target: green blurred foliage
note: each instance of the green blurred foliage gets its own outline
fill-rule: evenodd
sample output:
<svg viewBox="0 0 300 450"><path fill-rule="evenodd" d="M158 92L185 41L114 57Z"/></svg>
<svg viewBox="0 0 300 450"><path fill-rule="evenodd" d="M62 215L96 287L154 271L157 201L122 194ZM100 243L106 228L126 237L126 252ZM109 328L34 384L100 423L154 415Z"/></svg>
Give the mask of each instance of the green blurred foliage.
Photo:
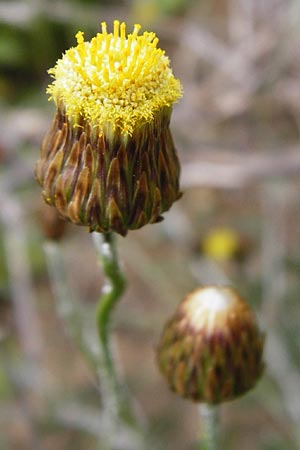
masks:
<svg viewBox="0 0 300 450"><path fill-rule="evenodd" d="M0 29L0 94L2 101L13 104L19 102L40 90L47 77L47 69L53 66L57 60L67 48L73 45L74 41L74 37L73 26L51 20L45 16L36 16L29 26L23 28L18 26L13 27L9 24L1 24Z"/></svg>
<svg viewBox="0 0 300 450"><path fill-rule="evenodd" d="M4 247L3 236L1 232L1 226L0 229L0 302L3 296L3 300L6 296L8 287L7 282L7 270L5 254Z"/></svg>

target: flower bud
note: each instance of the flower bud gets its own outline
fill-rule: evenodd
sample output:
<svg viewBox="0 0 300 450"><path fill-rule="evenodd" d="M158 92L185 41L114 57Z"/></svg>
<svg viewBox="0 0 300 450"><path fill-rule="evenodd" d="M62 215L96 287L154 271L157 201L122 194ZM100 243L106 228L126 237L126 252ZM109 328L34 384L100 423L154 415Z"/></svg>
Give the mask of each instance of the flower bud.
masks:
<svg viewBox="0 0 300 450"><path fill-rule="evenodd" d="M261 376L264 366L262 358L263 354L264 337L258 327L254 316L247 304L232 288L211 286L197 289L188 295L179 305L174 315L166 325L162 334L158 349L158 364L171 389L181 396L199 402L210 404L216 404L231 400L245 393L253 387Z"/></svg>
<svg viewBox="0 0 300 450"><path fill-rule="evenodd" d="M113 33L107 33L106 24L102 23L102 33L98 33L90 42L85 42L82 31L76 34L78 46L68 50L49 72L55 79L47 90L56 104L56 113L53 123L42 144L40 160L36 163L36 177L43 190L43 197L47 203L56 207L61 215L75 224L88 226L91 231L107 232L114 231L125 236L128 230L139 228L148 223L154 223L162 220L161 214L169 209L174 201L180 197L179 186L179 163L169 127L172 105L181 95L181 86L169 67L169 60L157 46L158 40L154 33L146 32L138 36L140 25L135 25L133 33L126 35L125 23L115 21Z"/></svg>

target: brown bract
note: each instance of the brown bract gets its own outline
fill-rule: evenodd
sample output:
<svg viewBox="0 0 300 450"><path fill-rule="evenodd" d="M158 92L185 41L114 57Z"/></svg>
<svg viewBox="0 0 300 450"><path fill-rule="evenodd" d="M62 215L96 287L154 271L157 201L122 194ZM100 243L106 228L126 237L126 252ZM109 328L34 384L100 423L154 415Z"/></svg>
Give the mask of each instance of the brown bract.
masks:
<svg viewBox="0 0 300 450"><path fill-rule="evenodd" d="M128 230L138 229L148 223L154 223L162 220L161 214L169 209L174 201L180 197L179 186L179 176L180 168L169 126L171 108L164 108L156 114L154 120L141 126L130 136L125 137L117 130L106 135L82 120L74 126L70 122L61 104L57 110L53 123L42 144L40 158L36 165L35 171L37 179L43 189L42 193L46 203L56 207L61 215L75 224L88 226L90 231L106 232L113 231L125 236Z"/></svg>

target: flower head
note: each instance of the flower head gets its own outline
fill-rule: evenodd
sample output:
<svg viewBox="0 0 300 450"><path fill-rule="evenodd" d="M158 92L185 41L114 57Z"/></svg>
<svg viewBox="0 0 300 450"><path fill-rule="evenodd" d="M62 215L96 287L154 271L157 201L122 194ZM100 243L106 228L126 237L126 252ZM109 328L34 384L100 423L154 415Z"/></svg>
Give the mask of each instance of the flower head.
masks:
<svg viewBox="0 0 300 450"><path fill-rule="evenodd" d="M245 393L253 387L262 374L264 365L262 359L264 338L257 325L254 315L244 300L232 288L210 286L197 289L188 295L178 307L174 315L165 326L158 348L158 359L160 370L167 380L171 388L180 395L195 401L216 404L233 399Z"/></svg>
<svg viewBox="0 0 300 450"><path fill-rule="evenodd" d="M55 79L47 90L56 103L63 102L66 113L75 125L81 117L88 121L93 126L99 127L101 131L112 128L113 132L117 128L124 134L132 135L134 130L145 123L153 120L156 112L165 107L170 107L181 95L181 86L179 81L175 79L164 51L157 47L158 39L154 32L145 32L139 36L140 25L135 25L132 33L126 36L126 24L115 20L113 33L108 33L106 23L102 23L102 33L98 33L90 42L85 42L83 32L78 32L76 36L78 45L68 50L49 72Z"/></svg>
<svg viewBox="0 0 300 450"><path fill-rule="evenodd" d="M128 230L139 228L148 223L154 223L162 220L161 214L169 209L174 201L180 197L179 184L180 166L169 127L172 105L181 95L181 85L174 77L169 66L169 60L157 46L158 40L154 33L145 32L139 36L140 25L135 25L132 33L127 35L125 24L115 20L112 34L107 32L106 24L102 22L102 32L97 34L90 42L85 42L82 31L77 33L77 46L68 50L49 72L54 78L47 91L56 104L56 113L53 123L42 144L40 158L36 165L36 177L43 189L43 197L48 204L56 207L61 215L76 224L88 226L91 231L105 232L114 231L125 236Z"/></svg>

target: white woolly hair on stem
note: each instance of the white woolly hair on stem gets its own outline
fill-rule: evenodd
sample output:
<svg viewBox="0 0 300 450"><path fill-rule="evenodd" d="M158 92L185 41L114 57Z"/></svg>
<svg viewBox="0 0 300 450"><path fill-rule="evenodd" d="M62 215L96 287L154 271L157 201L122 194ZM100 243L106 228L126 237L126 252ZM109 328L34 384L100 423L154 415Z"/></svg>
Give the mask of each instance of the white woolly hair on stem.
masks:
<svg viewBox="0 0 300 450"><path fill-rule="evenodd" d="M210 405L205 403L201 403L198 408L200 419L201 432L200 441L200 445L199 450L218 450L219 448L218 444L219 432L219 407Z"/></svg>

